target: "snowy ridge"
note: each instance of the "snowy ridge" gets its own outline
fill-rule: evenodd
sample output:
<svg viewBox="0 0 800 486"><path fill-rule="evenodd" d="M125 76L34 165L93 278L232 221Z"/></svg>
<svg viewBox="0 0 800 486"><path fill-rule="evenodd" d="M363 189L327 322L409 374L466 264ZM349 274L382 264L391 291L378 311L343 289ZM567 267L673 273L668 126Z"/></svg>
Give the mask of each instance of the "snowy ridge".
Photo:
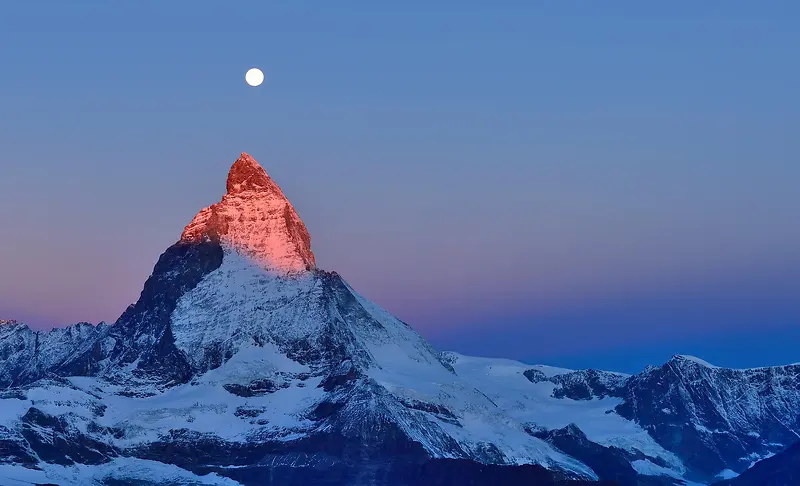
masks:
<svg viewBox="0 0 800 486"><path fill-rule="evenodd" d="M687 355L675 355L672 359L679 360L684 360L689 361L707 368L714 369L720 367L713 365L706 361L696 357Z"/></svg>
<svg viewBox="0 0 800 486"><path fill-rule="evenodd" d="M623 402L615 409L619 414L642 425L661 443L672 450L679 451L691 446L693 453L688 465L711 476L727 469L740 473L756 460L763 459L800 439L800 366L785 366L737 370L710 366L701 360L676 356L661 367L651 367L627 382Z"/></svg>
<svg viewBox="0 0 800 486"><path fill-rule="evenodd" d="M24 324L16 321L1 321L5 323L0 327L0 388L35 380L43 377L48 373L59 369L70 370L71 362L92 347L107 334L109 326L102 322L96 326L87 323L80 323L64 328L57 328L47 331L33 331Z"/></svg>

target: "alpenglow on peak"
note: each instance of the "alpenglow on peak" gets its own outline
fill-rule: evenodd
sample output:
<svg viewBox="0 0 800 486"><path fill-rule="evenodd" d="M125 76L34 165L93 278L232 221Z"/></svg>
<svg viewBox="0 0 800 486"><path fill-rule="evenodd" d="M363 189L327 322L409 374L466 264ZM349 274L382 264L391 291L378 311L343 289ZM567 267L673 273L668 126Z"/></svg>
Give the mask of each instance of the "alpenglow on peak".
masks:
<svg viewBox="0 0 800 486"><path fill-rule="evenodd" d="M240 157L235 161L230 170L228 175L226 187L228 195L247 191L281 191L277 186L253 157L246 153L241 153Z"/></svg>
<svg viewBox="0 0 800 486"><path fill-rule="evenodd" d="M183 231L181 242L211 241L220 243L229 251L234 251L250 259L265 270L286 274L303 272L316 268L315 258L310 246L310 236L304 224L279 187L253 157L243 152L232 166L227 176L226 192L221 201L200 211Z"/></svg>

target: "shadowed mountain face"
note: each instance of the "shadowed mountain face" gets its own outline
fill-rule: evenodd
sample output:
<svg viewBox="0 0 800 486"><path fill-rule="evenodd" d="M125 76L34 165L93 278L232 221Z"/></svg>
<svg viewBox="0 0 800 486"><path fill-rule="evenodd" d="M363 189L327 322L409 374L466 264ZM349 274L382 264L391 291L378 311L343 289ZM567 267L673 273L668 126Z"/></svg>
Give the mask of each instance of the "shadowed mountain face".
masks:
<svg viewBox="0 0 800 486"><path fill-rule="evenodd" d="M231 168L222 200L197 214L176 243L160 257L139 298L113 326L81 324L40 334L14 322L0 322L0 482L75 484L296 484L348 485L577 484L603 479L624 486L681 484L684 477L707 483L726 468L739 473L754 461L792 443L799 416L797 369L723 370L684 356L634 376L595 370L575 371L438 352L410 327L359 295L338 274L317 269L307 230L282 191L253 158L243 153Z"/></svg>
<svg viewBox="0 0 800 486"><path fill-rule="evenodd" d="M661 367L648 369L627 382L624 393L624 402L615 409L619 414L640 424L664 447L682 457L687 465L705 475L712 475L725 469L741 472L757 460L779 451L800 438L800 365L741 370L719 368L692 357L677 356Z"/></svg>
<svg viewBox="0 0 800 486"><path fill-rule="evenodd" d="M92 354L103 355L109 351L100 349L105 344L104 340L111 328L103 323L96 326L86 323L81 323L65 328L42 332L31 331L28 327L15 321L0 321L0 389L27 384L43 377L52 372L67 374L82 374L88 371L81 368L81 358Z"/></svg>
<svg viewBox="0 0 800 486"><path fill-rule="evenodd" d="M800 441L785 450L756 464L736 478L715 483L714 486L790 486L800 484Z"/></svg>

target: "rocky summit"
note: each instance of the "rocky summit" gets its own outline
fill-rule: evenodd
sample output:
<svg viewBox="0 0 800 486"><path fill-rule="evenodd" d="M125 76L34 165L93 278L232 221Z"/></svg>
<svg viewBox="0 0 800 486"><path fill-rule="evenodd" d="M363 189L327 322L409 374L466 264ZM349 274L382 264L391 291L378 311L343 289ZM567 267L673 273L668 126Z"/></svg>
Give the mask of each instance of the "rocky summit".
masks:
<svg viewBox="0 0 800 486"><path fill-rule="evenodd" d="M265 270L282 273L295 273L314 269L316 265L308 231L292 205L262 167L248 154L242 153L230 169L226 184L227 192L220 202L202 210L185 229L179 241L186 243L213 242L227 247Z"/></svg>
<svg viewBox="0 0 800 486"><path fill-rule="evenodd" d="M683 355L634 376L598 370L571 370L437 351L409 326L357 293L340 275L317 268L308 231L283 192L252 157L243 153L231 167L221 201L197 213L176 243L161 255L137 300L113 325L84 323L40 333L14 321L0 321L0 484L219 485L553 485L616 484L621 486L703 484L734 478L762 459L780 455L797 440L800 427L800 365L739 371L719 368Z"/></svg>

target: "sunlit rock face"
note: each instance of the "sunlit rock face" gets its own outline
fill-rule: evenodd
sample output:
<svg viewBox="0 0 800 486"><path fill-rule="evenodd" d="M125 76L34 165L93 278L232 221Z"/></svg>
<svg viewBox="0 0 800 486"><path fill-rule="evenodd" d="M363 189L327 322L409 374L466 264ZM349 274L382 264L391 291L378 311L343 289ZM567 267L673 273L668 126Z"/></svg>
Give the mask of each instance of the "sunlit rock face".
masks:
<svg viewBox="0 0 800 486"><path fill-rule="evenodd" d="M227 181L227 191L221 201L200 211L185 229L181 237L181 242L194 242L209 240L220 243L249 258L260 267L266 270L284 274L300 273L316 268L315 258L311 249L309 233L293 207L281 190L258 163L248 154L242 153L230 169Z"/></svg>

